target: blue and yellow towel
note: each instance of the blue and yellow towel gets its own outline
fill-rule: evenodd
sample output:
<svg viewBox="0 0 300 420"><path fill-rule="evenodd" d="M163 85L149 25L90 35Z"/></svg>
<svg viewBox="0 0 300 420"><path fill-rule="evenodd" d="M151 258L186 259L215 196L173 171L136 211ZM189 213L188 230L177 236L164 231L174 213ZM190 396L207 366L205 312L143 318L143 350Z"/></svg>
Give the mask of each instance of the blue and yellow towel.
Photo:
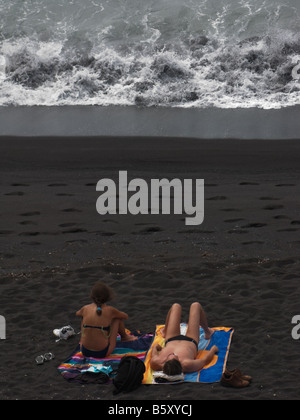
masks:
<svg viewBox="0 0 300 420"><path fill-rule="evenodd" d="M200 327L200 339L198 349L199 350L197 358L201 359L205 354L205 352L209 351L214 344L219 348L219 352L214 358L212 362L199 372L191 373L185 375L184 382L212 383L220 381L226 367L227 362L232 338L234 331L232 328L219 327L215 328L215 333L209 341L204 338L204 331ZM161 334L161 331L164 327L164 325L158 325L156 329L156 333L151 347L146 357L145 363L146 371L143 383L146 384L151 384L156 383L153 377L154 371L150 368L151 354L153 346L159 344L164 348L165 341ZM187 324L181 324L181 334L186 335Z"/></svg>

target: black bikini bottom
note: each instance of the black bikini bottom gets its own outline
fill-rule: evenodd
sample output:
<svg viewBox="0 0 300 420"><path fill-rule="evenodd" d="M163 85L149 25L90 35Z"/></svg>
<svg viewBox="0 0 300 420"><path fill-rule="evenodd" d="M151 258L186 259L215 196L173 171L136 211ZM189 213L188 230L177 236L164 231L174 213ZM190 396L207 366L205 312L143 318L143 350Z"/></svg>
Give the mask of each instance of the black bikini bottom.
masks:
<svg viewBox="0 0 300 420"><path fill-rule="evenodd" d="M90 358L96 358L101 359L106 357L109 349L109 343L107 347L101 351L92 351L88 349L86 349L82 344L81 349L82 353L85 357Z"/></svg>
<svg viewBox="0 0 300 420"><path fill-rule="evenodd" d="M194 339L183 335L179 335L179 336L174 337L167 340L165 344L166 346L169 342L176 341L186 341L194 343L197 349L198 352L198 344Z"/></svg>

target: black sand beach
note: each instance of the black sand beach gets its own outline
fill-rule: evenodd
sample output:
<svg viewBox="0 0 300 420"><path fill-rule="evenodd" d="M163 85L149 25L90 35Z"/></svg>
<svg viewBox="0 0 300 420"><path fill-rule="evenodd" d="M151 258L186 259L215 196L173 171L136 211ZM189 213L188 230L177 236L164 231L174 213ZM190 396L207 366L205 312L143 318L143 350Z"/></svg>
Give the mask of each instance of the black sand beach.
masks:
<svg viewBox="0 0 300 420"><path fill-rule="evenodd" d="M299 313L299 275L300 269L299 242L299 176L300 146L298 140L204 140L183 138L101 137L29 137L0 137L1 188L0 251L0 314L6 317L8 337L0 342L0 399L79 399L126 400L299 399L299 342L292 340L292 318ZM76 346L79 336L57 344L51 330L70 324L79 332L80 323L74 314L88 299L91 286L98 280L105 280L117 291L116 306L130 314L127 328L151 332L164 320L169 306L176 301L182 304L186 315L190 304L196 300L202 302L212 326L235 327L228 365L231 369L237 367L254 378L252 386L243 390L227 389L217 383L210 385L187 384L176 386L143 386L133 394L113 396L111 385L70 385L59 375L57 368ZM131 178L205 178L205 222L199 227L184 226L184 216L165 215L149 216L100 216L96 211L96 183L102 178L117 179L119 170L126 170ZM34 357L49 351L54 352L56 359L42 366L36 366Z"/></svg>

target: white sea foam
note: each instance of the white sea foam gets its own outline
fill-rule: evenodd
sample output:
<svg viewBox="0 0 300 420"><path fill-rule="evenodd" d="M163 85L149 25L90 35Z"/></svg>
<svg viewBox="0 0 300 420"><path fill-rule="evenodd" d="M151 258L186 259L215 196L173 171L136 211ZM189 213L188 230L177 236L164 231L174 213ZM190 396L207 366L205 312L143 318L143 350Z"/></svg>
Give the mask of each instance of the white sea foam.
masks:
<svg viewBox="0 0 300 420"><path fill-rule="evenodd" d="M290 0L283 5L280 0L257 2L246 0L233 0L229 3L224 0L175 0L171 2L158 0L145 4L137 0L117 0L113 3L96 0L87 0L84 4L78 0L62 0L59 7L44 0L37 0L39 6L33 11L30 1L12 0L9 7L5 7L4 0L0 0L2 34L0 38L0 105L124 105L182 107L187 108L197 107L244 108L254 107L267 108L278 108L300 104L300 81L297 77L300 60L299 12L300 7ZM11 22L16 13L22 21L22 33L18 27L11 29Z"/></svg>
<svg viewBox="0 0 300 420"><path fill-rule="evenodd" d="M6 77L6 60L4 56L0 56L0 81L5 79Z"/></svg>

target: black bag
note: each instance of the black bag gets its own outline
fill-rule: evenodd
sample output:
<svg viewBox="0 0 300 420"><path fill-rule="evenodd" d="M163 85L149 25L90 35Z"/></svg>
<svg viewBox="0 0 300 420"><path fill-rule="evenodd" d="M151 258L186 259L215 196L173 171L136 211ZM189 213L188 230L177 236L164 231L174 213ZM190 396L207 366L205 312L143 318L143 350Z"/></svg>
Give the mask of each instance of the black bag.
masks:
<svg viewBox="0 0 300 420"><path fill-rule="evenodd" d="M141 360L134 356L126 356L122 358L118 368L117 374L113 381L114 387L115 385L114 395L118 394L122 392L130 392L136 390L142 383L144 374L146 369L144 364Z"/></svg>

